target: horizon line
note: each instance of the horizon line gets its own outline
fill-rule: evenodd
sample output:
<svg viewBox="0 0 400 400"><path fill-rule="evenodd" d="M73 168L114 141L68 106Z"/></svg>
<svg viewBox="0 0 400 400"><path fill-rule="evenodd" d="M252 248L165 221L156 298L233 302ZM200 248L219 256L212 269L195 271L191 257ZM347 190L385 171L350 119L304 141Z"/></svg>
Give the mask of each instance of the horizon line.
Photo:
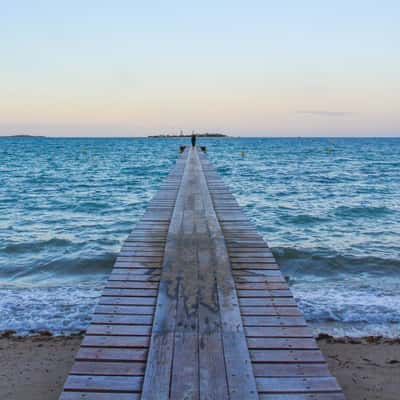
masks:
<svg viewBox="0 0 400 400"><path fill-rule="evenodd" d="M371 139L378 139L391 138L400 139L400 133L397 135L373 136L364 135L344 136L326 135L322 136L300 135L296 136L292 135L281 135L277 136L265 135L243 136L237 135L227 135L223 137L200 137L200 139L240 139L278 139L282 138L287 139L321 139L325 138L348 139L362 138ZM0 138L17 139L27 139L31 138L42 139L188 139L190 136L167 136L155 137L150 135L148 136L71 136L58 136L36 135L4 135L0 134Z"/></svg>

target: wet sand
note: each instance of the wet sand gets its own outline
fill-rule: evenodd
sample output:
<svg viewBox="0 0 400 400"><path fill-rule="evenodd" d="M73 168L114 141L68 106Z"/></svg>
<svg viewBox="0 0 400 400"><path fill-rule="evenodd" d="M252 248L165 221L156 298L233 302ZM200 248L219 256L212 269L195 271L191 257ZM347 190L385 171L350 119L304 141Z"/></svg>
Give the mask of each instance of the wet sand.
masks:
<svg viewBox="0 0 400 400"><path fill-rule="evenodd" d="M58 399L65 379L72 365L74 356L79 346L81 339L80 335L73 337L27 337L19 338L13 337L0 339L0 399L15 400L54 400ZM336 376L349 400L399 400L400 386L400 340L393 341L373 338L360 340L350 339L338 339L326 338L318 341L320 346L327 360L332 373Z"/></svg>

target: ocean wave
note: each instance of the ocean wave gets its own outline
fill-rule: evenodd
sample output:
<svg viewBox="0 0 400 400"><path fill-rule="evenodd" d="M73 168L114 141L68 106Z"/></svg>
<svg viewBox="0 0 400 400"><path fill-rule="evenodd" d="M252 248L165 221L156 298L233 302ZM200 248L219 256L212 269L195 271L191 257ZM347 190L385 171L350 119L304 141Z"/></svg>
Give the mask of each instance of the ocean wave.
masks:
<svg viewBox="0 0 400 400"><path fill-rule="evenodd" d="M337 335L353 335L357 336L377 334L392 337L400 337L400 295L399 297L400 279L395 282L384 282L377 284L376 279L367 280L363 279L348 279L333 281L329 279L324 281L318 280L305 280L301 282L295 282L291 284L291 289L300 308L303 312L308 322L312 324L319 332L325 332Z"/></svg>
<svg viewBox="0 0 400 400"><path fill-rule="evenodd" d="M41 251L47 248L53 247L54 248L61 248L72 245L72 241L66 239L58 238L51 238L53 239L39 241L14 243L10 243L5 245L1 250L2 252L10 254L16 254L36 252Z"/></svg>
<svg viewBox="0 0 400 400"><path fill-rule="evenodd" d="M9 330L14 330L19 334L31 334L41 330L51 331L55 334L67 334L76 333L87 328L90 321L91 315L101 292L102 286L98 283L91 284L65 285L62 286L33 288L27 287L0 287L0 308L2 317L0 320L0 331Z"/></svg>
<svg viewBox="0 0 400 400"><path fill-rule="evenodd" d="M80 255L58 257L49 261L45 261L41 260L29 268L11 269L9 270L3 269L1 275L3 284L7 282L28 282L41 285L47 280L53 281L59 279L81 279L85 276L90 277L94 280L98 280L100 276L104 276L110 272L116 256L114 253L106 253L90 257Z"/></svg>
<svg viewBox="0 0 400 400"><path fill-rule="evenodd" d="M299 214L297 215L282 215L281 217L282 221L297 225L307 225L317 223L326 222L328 218L325 218L309 214Z"/></svg>
<svg viewBox="0 0 400 400"><path fill-rule="evenodd" d="M391 274L400 275L400 259L395 259L383 258L371 256L359 257L347 254L341 254L329 249L302 249L282 247L273 247L272 250L276 258L284 273L297 277L306 275L327 276L339 275L344 273L349 274L355 274L366 273L372 275L384 275Z"/></svg>
<svg viewBox="0 0 400 400"><path fill-rule="evenodd" d="M375 257L356 257L349 255L343 255L329 249L305 249L285 248L272 248L300 308L303 312L308 322L312 323L317 332L326 332L335 335L350 335L361 336L367 334L377 334L393 337L400 337L400 260L386 259Z"/></svg>
<svg viewBox="0 0 400 400"><path fill-rule="evenodd" d="M107 202L95 199L91 201L84 201L74 206L73 211L76 212L88 213L95 212L102 210L106 210L112 207L113 205Z"/></svg>
<svg viewBox="0 0 400 400"><path fill-rule="evenodd" d="M339 217L354 218L362 217L365 218L367 217L374 218L382 216L389 214L394 211L384 206L338 206L334 211L335 216Z"/></svg>

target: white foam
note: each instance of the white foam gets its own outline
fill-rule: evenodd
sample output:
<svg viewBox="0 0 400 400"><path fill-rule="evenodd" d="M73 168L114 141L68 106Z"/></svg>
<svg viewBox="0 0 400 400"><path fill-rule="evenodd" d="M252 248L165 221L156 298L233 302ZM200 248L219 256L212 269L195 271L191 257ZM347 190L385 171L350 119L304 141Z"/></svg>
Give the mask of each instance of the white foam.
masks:
<svg viewBox="0 0 400 400"><path fill-rule="evenodd" d="M19 334L28 334L40 330L48 330L56 334L67 334L76 333L87 328L90 321L90 316L101 293L102 286L98 284L78 284L73 286L37 287L4 287L0 288L0 331L10 329L14 330Z"/></svg>

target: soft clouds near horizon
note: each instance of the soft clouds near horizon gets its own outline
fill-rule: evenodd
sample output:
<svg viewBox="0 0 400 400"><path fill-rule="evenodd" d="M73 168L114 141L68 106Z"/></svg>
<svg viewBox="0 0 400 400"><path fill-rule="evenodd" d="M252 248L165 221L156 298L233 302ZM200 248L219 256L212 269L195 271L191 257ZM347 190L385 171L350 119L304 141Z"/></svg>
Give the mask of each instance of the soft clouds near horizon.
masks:
<svg viewBox="0 0 400 400"><path fill-rule="evenodd" d="M301 110L296 113L300 114L323 117L348 117L354 115L354 113L350 112L338 111L318 110Z"/></svg>
<svg viewBox="0 0 400 400"><path fill-rule="evenodd" d="M317 1L223 1L217 2L205 1L196 5L185 2L91 1L32 2L28 0L4 3L0 17L0 135L27 133L54 136L140 136L157 133L198 130L244 136L391 136L400 134L400 53L397 48L400 41L400 4L396 1L340 1L329 3Z"/></svg>

